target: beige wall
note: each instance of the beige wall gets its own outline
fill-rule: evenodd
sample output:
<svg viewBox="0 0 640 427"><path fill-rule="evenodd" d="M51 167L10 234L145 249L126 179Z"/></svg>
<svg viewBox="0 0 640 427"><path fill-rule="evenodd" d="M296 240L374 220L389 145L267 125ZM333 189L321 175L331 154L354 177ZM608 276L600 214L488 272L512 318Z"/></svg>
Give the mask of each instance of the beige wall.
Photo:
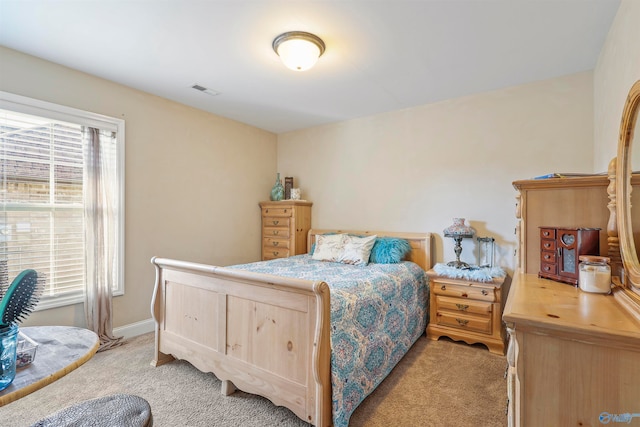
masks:
<svg viewBox="0 0 640 427"><path fill-rule="evenodd" d="M452 223L452 217L466 217L482 236L496 237L498 264L511 270L515 263L515 192L511 181L553 172L592 172L593 156L593 123L592 72L586 72L568 76L418 107L278 135L278 171L286 176L293 176L303 192L303 197L313 201L313 226L321 228L344 228L407 231L428 231L436 233L436 262L454 260L452 239L442 239L442 230ZM472 240L464 240L462 259L473 263L476 250Z"/></svg>
<svg viewBox="0 0 640 427"><path fill-rule="evenodd" d="M149 319L155 270L149 261L153 255L221 265L253 261L260 258L260 214L258 202L267 198L275 176L276 158L276 136L268 132L157 97L8 49L0 47L0 90L123 119L126 123L126 167L125 296L114 298L113 326L117 327ZM24 324L84 325L83 305L79 304L71 307L40 311L32 314Z"/></svg>
<svg viewBox="0 0 640 427"><path fill-rule="evenodd" d="M604 169L612 158L616 156L622 111L629 90L635 81L640 79L640 1L634 0L622 0L621 4L601 52L594 73L594 100L595 104L594 113L595 125L594 132L594 166L599 169Z"/></svg>

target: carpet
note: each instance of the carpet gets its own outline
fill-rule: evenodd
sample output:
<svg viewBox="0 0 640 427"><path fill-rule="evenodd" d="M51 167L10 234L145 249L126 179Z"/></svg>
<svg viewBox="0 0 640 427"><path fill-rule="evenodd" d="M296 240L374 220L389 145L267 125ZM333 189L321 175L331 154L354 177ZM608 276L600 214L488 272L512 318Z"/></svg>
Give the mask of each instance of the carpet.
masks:
<svg viewBox="0 0 640 427"><path fill-rule="evenodd" d="M130 339L119 347L97 354L85 364L57 381L19 400L0 408L0 427L17 427L28 426L42 418L68 406L85 400L118 393L135 394L150 402L155 427L265 427L269 426L300 427L309 425L285 408L275 407L268 399L238 391L230 396L220 395L220 383L214 375L202 373L185 361L177 361L155 368L150 365L153 352L153 333ZM351 419L350 427L417 426L459 427L470 426L506 426L506 381L504 377L507 358L489 353L483 345L470 346L443 338L433 342L422 336L386 379L357 409Z"/></svg>

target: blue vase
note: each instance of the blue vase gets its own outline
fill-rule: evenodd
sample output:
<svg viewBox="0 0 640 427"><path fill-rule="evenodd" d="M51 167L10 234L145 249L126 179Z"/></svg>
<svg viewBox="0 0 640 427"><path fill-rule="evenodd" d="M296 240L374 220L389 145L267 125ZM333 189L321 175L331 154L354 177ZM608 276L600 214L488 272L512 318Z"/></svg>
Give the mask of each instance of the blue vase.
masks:
<svg viewBox="0 0 640 427"><path fill-rule="evenodd" d="M271 195L270 198L272 201L279 201L283 200L284 196L284 188L280 179L280 175L278 172L277 175L276 181L271 191Z"/></svg>
<svg viewBox="0 0 640 427"><path fill-rule="evenodd" d="M13 323L8 326L0 327L0 390L4 389L10 385L14 379L16 374L16 357L18 330L19 329L18 324Z"/></svg>

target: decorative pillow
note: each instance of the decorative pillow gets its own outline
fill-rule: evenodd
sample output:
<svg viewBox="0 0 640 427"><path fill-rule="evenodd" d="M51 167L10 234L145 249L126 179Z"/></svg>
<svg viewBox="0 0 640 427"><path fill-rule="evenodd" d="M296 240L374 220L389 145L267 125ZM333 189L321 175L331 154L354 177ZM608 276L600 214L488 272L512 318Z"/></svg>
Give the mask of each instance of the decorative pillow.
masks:
<svg viewBox="0 0 640 427"><path fill-rule="evenodd" d="M315 251L317 239L318 236L320 236L320 235L316 235L315 237L315 241L312 243L309 255L313 255L313 254ZM336 235L339 233L331 232L330 233L326 233L322 234L322 236Z"/></svg>
<svg viewBox="0 0 640 427"><path fill-rule="evenodd" d="M379 237L376 241L371 251L369 262L374 263L388 264L393 263L398 263L404 260L407 255L411 252L411 247L409 242L405 239L386 237Z"/></svg>
<svg viewBox="0 0 640 427"><path fill-rule="evenodd" d="M351 235L346 235L344 239L344 247L340 261L341 263L357 265L366 265L368 264L371 251L376 241L376 235L366 237L362 237Z"/></svg>
<svg viewBox="0 0 640 427"><path fill-rule="evenodd" d="M313 250L312 259L324 261L339 262L343 252L345 243L343 239L347 236L344 234L333 234L329 235L316 235L315 247Z"/></svg>

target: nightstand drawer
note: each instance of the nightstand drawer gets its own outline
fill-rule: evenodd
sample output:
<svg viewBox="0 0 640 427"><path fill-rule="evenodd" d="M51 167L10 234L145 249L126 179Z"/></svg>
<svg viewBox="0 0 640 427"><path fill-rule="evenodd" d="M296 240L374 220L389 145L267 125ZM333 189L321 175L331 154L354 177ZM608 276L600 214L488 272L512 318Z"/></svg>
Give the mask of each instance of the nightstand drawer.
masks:
<svg viewBox="0 0 640 427"><path fill-rule="evenodd" d="M275 217L269 216L271 217L264 217L263 220L264 227L277 228L289 228L291 219L286 217Z"/></svg>
<svg viewBox="0 0 640 427"><path fill-rule="evenodd" d="M290 229L287 227L266 227L266 225L263 229L264 237L276 237L280 238L287 239L290 237Z"/></svg>
<svg viewBox="0 0 640 427"><path fill-rule="evenodd" d="M491 302L496 301L495 290L494 288L485 287L468 286L445 283L438 281L433 284L432 291L437 295L448 296L456 298L473 299Z"/></svg>
<svg viewBox="0 0 640 427"><path fill-rule="evenodd" d="M286 239L272 238L267 237L263 239L263 246L265 250L269 250L275 248L280 248L289 249L290 241Z"/></svg>
<svg viewBox="0 0 640 427"><path fill-rule="evenodd" d="M464 315L465 314L443 311L437 313L437 321L438 325L488 334L492 334L491 320L491 315L482 316Z"/></svg>
<svg viewBox="0 0 640 427"><path fill-rule="evenodd" d="M263 216L267 217L291 217L292 215L293 209L289 208L276 208L271 207L267 208L263 208L262 213Z"/></svg>
<svg viewBox="0 0 640 427"><path fill-rule="evenodd" d="M473 314L486 315L492 312L492 308L493 304L489 302L485 302L469 300L462 300L458 298L454 298L443 296L437 296L436 301L437 306L436 311L446 310L454 312L461 312Z"/></svg>

